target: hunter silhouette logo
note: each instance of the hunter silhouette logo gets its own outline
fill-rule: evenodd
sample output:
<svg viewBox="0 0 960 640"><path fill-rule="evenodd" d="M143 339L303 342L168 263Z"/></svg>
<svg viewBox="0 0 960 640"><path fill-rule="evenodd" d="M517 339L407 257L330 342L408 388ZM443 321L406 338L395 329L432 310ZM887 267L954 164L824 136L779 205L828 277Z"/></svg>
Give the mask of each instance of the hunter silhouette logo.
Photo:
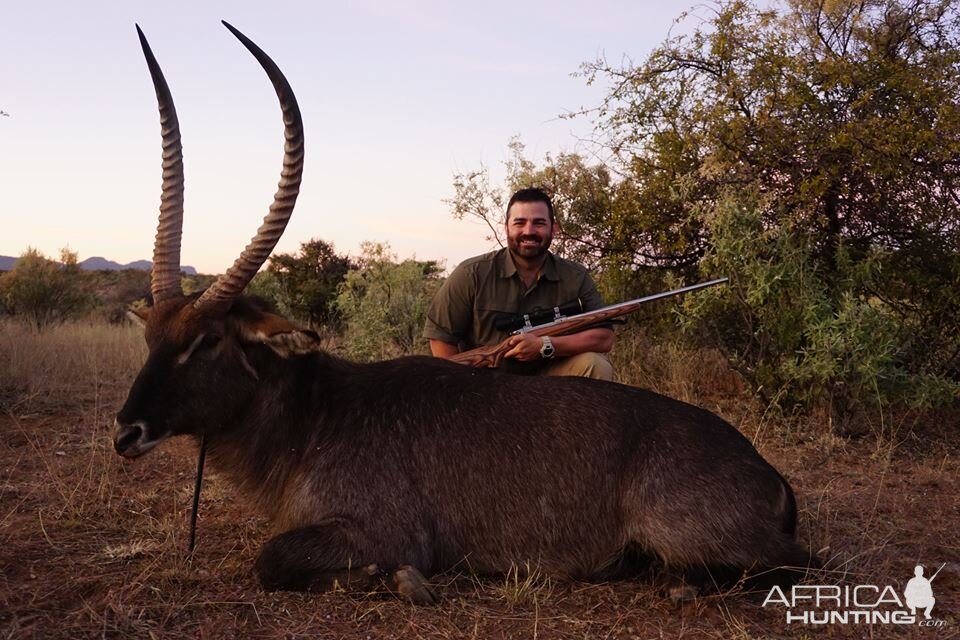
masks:
<svg viewBox="0 0 960 640"><path fill-rule="evenodd" d="M924 569L920 564L916 566L914 572L915 577L909 580L905 588L904 593L906 604L910 609L912 614L916 615L917 609L924 609L924 616L927 620L931 620L931 612L935 603L931 584L936 577L945 565L945 563L928 579L923 577Z"/></svg>

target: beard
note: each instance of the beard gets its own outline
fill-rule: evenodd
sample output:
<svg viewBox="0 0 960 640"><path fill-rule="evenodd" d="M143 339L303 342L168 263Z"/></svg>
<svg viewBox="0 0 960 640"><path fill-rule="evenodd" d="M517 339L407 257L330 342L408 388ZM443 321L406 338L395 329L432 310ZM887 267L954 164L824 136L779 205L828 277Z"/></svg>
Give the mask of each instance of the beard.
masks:
<svg viewBox="0 0 960 640"><path fill-rule="evenodd" d="M515 255L528 259L536 259L546 254L552 241L552 234L548 233L541 236L534 234L529 235L509 236L508 234L507 242L509 250Z"/></svg>

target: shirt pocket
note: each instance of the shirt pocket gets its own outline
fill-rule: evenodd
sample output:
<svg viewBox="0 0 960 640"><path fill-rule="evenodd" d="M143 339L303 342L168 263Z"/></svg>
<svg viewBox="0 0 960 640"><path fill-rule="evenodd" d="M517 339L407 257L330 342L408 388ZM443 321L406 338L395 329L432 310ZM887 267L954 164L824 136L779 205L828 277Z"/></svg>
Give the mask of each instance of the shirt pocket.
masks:
<svg viewBox="0 0 960 640"><path fill-rule="evenodd" d="M509 309L499 305L489 305L482 307L478 306L475 311L475 334L479 344L485 345L498 342L504 339L514 331L523 327L522 316L516 312L516 309Z"/></svg>

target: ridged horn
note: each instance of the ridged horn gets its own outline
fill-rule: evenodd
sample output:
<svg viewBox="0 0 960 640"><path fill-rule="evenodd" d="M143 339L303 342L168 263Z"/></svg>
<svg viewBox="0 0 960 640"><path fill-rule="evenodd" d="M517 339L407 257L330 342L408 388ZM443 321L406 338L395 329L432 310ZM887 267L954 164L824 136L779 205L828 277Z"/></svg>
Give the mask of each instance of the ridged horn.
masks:
<svg viewBox="0 0 960 640"><path fill-rule="evenodd" d="M304 141L301 115L295 96L286 79L273 61L255 44L227 22L222 22L256 58L266 72L276 91L283 113L285 142L283 166L277 192L266 216L256 234L230 269L219 278L194 304L195 309L213 313L220 313L226 310L254 276L272 251L282 234L293 211L301 182L304 158Z"/></svg>
<svg viewBox="0 0 960 640"><path fill-rule="evenodd" d="M142 49L153 81L161 116L163 181L159 219L154 248L153 263L151 273L151 292L155 304L165 299L182 296L180 281L180 256L183 215L184 181L182 150L178 119L171 94L162 72L141 29L137 24L137 30Z"/></svg>

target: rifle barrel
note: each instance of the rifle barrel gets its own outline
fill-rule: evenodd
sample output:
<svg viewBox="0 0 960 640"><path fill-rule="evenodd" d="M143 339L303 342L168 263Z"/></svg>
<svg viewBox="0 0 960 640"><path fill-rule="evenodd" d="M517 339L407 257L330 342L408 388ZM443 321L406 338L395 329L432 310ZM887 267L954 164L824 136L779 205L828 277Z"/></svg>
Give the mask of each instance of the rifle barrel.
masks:
<svg viewBox="0 0 960 640"><path fill-rule="evenodd" d="M514 333L527 333L562 323L585 315L603 315L603 319L617 317L631 312L643 304L665 298L674 296L713 286L727 282L729 278L724 277L713 280L699 283L668 291L655 294L640 298L611 305L583 313L570 316L532 327L526 327Z"/></svg>
<svg viewBox="0 0 960 640"><path fill-rule="evenodd" d="M721 278L684 287L605 307L592 311L570 316L532 327L526 327L515 333L532 333L539 336L551 336L578 331L597 323L631 313L645 303L697 290L727 282L728 277ZM498 344L478 347L455 355L449 358L451 361L478 367L497 367L504 354L509 351L508 340Z"/></svg>
<svg viewBox="0 0 960 640"><path fill-rule="evenodd" d="M928 582L932 582L937 576L939 573L944 567L946 563L943 563L928 581Z"/></svg>

